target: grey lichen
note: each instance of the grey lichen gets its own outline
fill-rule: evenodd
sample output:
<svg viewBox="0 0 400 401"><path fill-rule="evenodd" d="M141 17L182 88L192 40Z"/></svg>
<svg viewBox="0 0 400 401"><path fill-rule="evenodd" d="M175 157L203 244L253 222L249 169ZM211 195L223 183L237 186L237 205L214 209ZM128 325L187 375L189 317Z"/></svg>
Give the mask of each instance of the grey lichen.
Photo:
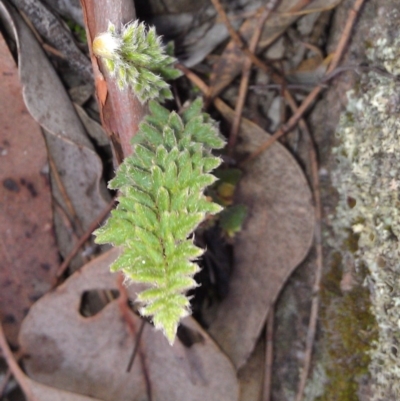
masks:
<svg viewBox="0 0 400 401"><path fill-rule="evenodd" d="M342 114L337 133L341 144L334 150L338 163L333 175L333 181L340 198L333 224L337 243L346 240L349 228L359 237L357 249L353 252L349 251L344 257L352 259L358 266L365 265L369 272L366 282L371 291L372 306L379 330L379 337L377 342L371 346L371 361L369 369L373 383L373 400L395 400L400 398L400 229L400 83L395 79L373 72L362 77L358 88L348 93L348 107ZM400 74L400 39L395 39L390 43L385 39L379 39L367 53L372 64L380 66L392 74Z"/></svg>

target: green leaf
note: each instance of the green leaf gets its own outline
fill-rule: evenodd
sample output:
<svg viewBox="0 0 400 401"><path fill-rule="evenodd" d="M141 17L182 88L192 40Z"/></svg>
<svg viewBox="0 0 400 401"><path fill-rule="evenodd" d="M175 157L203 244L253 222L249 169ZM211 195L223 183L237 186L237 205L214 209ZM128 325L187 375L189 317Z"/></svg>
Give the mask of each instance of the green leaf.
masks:
<svg viewBox="0 0 400 401"><path fill-rule="evenodd" d="M177 113L173 111L170 114L168 122L169 127L171 127L173 129L175 138L178 140L179 140L181 134L184 128L183 122Z"/></svg>
<svg viewBox="0 0 400 401"><path fill-rule="evenodd" d="M185 240L204 219L204 213L194 213L190 214L184 214L180 216L179 220L177 220L175 225L174 232L174 238L181 240Z"/></svg>
<svg viewBox="0 0 400 401"><path fill-rule="evenodd" d="M177 139L173 129L171 127L167 126L165 126L163 131L163 135L165 143L165 146L170 149L171 149L177 146Z"/></svg>
<svg viewBox="0 0 400 401"><path fill-rule="evenodd" d="M184 110L182 114L182 118L185 124L187 124L191 119L197 117L195 116L201 115L202 110L203 106L203 102L201 98L197 98L194 102L192 102L190 106Z"/></svg>
<svg viewBox="0 0 400 401"><path fill-rule="evenodd" d="M167 189L161 186L158 190L157 197L157 201L159 212L159 213L168 212L170 209L170 197Z"/></svg>
<svg viewBox="0 0 400 401"><path fill-rule="evenodd" d="M152 188L152 192L153 194L157 194L159 190L159 188L163 186L165 182L165 176L162 170L159 166L155 165L152 168L152 181L153 183Z"/></svg>
<svg viewBox="0 0 400 401"><path fill-rule="evenodd" d="M188 184L191 188L195 188L198 190L202 190L208 186L212 185L217 179L216 177L210 174L204 174L202 175L194 176L189 180Z"/></svg>
<svg viewBox="0 0 400 401"><path fill-rule="evenodd" d="M203 166L203 171L206 173L208 173L215 169L221 164L222 160L220 158L209 156L211 157L204 157L199 164L202 164Z"/></svg>
<svg viewBox="0 0 400 401"><path fill-rule="evenodd" d="M150 208L140 203L136 203L134 207L134 224L144 229L151 231L156 231L158 228L158 219L156 213Z"/></svg>
<svg viewBox="0 0 400 401"><path fill-rule="evenodd" d="M171 211L178 211L186 209L186 204L188 197L188 188L184 188L180 190L175 192L171 195Z"/></svg>
<svg viewBox="0 0 400 401"><path fill-rule="evenodd" d="M150 150L144 146L137 144L135 147L135 151L137 156L143 163L143 168L150 169L154 162L155 158L155 154Z"/></svg>
<svg viewBox="0 0 400 401"><path fill-rule="evenodd" d="M146 316L152 316L155 327L163 330L172 344L180 319L189 313L189 299L183 294L197 285L192 276L200 269L193 261L203 254L203 250L193 244L192 233L204 219L207 213L219 213L222 207L206 199L203 192L205 188L215 182L216 177L208 173L221 164L221 159L211 154L212 147L220 148L224 142L211 119L201 112L202 101L198 99L184 112L182 118L152 100L149 105L151 113L140 125L138 134L132 141L134 153L123 161L109 187L120 191L119 198L119 205L105 225L96 231L96 242L101 243L109 242L122 247L122 253L112 266L112 270L122 270L128 278L147 285L148 289L138 294L138 299L142 305L140 312ZM143 94L153 88L146 88L144 82L138 78L136 84ZM154 80L153 72L140 73L149 80ZM139 48L148 42L142 38L136 44Z"/></svg>
<svg viewBox="0 0 400 401"><path fill-rule="evenodd" d="M126 196L119 196L118 201L122 204L127 205L131 203L134 204L141 204L148 207L153 210L155 209L156 205L152 198L148 193L141 190L134 186L125 187L120 191ZM134 206L130 206L128 210L134 210Z"/></svg>
<svg viewBox="0 0 400 401"><path fill-rule="evenodd" d="M243 223L247 214L247 208L243 205L234 205L225 209L219 216L220 220L220 224L223 229L229 237L233 237L236 233L240 231L242 228Z"/></svg>
<svg viewBox="0 0 400 401"><path fill-rule="evenodd" d="M168 189L172 190L173 188L177 187L178 181L178 170L175 162L172 161L166 165L165 176L165 185Z"/></svg>
<svg viewBox="0 0 400 401"><path fill-rule="evenodd" d="M137 134L134 138L138 137L139 143L144 142L148 143L152 146L156 147L163 144L163 137L161 132L156 128L145 122L144 122L140 124L140 131L142 135L139 138ZM142 139L145 138L145 140Z"/></svg>

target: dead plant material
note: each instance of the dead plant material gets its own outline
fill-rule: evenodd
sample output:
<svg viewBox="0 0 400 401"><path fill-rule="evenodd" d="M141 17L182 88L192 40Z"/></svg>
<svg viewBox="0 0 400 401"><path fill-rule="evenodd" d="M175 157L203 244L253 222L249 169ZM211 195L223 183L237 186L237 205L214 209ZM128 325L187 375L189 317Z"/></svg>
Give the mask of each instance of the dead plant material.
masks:
<svg viewBox="0 0 400 401"><path fill-rule="evenodd" d="M273 356L273 347L274 325L274 310L275 306L273 304L270 308L270 310L266 324L266 345L265 366L264 377L263 392L263 396L262 401L270 401L271 397L272 383Z"/></svg>
<svg viewBox="0 0 400 401"><path fill-rule="evenodd" d="M296 112L282 128L277 131L256 150L240 163L243 165L253 160L267 149L282 136L291 130L299 121L307 109L313 104L317 97L324 88L325 87L321 84L314 88L302 103ZM358 14L365 0L355 0L354 7L350 10L348 18L342 35L337 46L333 59L327 70L326 75L329 75L337 67L349 41L351 32L356 20Z"/></svg>
<svg viewBox="0 0 400 401"><path fill-rule="evenodd" d="M79 239L70 253L65 259L58 269L57 276L59 278L62 276L74 257L85 243L90 237L95 229L101 224L111 211L116 203L114 198L107 206L99 216L94 220L86 231Z"/></svg>
<svg viewBox="0 0 400 401"><path fill-rule="evenodd" d="M228 153L231 157L236 143L238 134L244 105L247 93L252 63L252 61L249 57L245 62L243 66L242 76L240 84L238 97L235 110L235 114L228 141ZM249 50L254 54L256 50L264 25L271 13L276 7L279 0L269 0L266 5L258 21L249 45Z"/></svg>

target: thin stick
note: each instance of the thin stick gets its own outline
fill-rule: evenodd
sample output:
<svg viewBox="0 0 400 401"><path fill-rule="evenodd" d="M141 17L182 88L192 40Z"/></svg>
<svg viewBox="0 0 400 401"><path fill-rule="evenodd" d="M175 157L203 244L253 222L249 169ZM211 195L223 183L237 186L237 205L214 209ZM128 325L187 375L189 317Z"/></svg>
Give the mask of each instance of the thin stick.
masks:
<svg viewBox="0 0 400 401"><path fill-rule="evenodd" d="M128 325L128 327L132 335L135 336L137 331L137 324L128 305L129 299L126 288L124 284L124 276L120 271L117 278L117 284L119 292L118 302L121 314Z"/></svg>
<svg viewBox="0 0 400 401"><path fill-rule="evenodd" d="M66 59L66 56L62 52L48 44L44 42L41 36L38 32L28 16L22 10L18 10L23 19L30 29L38 42L46 51L55 55L63 59Z"/></svg>
<svg viewBox="0 0 400 401"><path fill-rule="evenodd" d="M34 394L31 387L29 383L29 379L27 377L23 372L16 361L12 352L9 346L5 337L3 329L0 322L0 348L5 359L11 372L23 391L28 401L40 401Z"/></svg>
<svg viewBox="0 0 400 401"><path fill-rule="evenodd" d="M218 13L220 18L225 25L232 39L236 44L251 61L255 65L267 73L270 72L270 67L268 66L260 59L247 47L245 43L240 36L236 31L232 25L226 13L219 0L211 0L215 8Z"/></svg>
<svg viewBox="0 0 400 401"><path fill-rule="evenodd" d="M241 118L248 89L252 62L251 58L247 58L244 63L242 71L242 76L239 89L239 94L235 109L235 113L228 142L228 153L231 157L236 143L240 126ZM258 21L249 45L249 50L253 53L255 53L259 39L260 39L263 28L266 21L277 4L279 0L270 0L266 5Z"/></svg>
<svg viewBox="0 0 400 401"><path fill-rule="evenodd" d="M320 284L322 276L323 266L323 258L321 234L321 228L322 210L320 192L320 186L318 170L318 160L315 145L311 134L304 119L300 119L299 124L301 129L305 134L309 141L309 154L311 165L312 184L315 209L315 244L317 255L315 278L313 289L313 294L311 310L306 340L306 345L304 363L300 379L297 395L295 401L301 401L303 395L311 364L312 353L317 324L319 305L319 296ZM298 111L297 106L291 95L288 92L286 98L294 114Z"/></svg>
<svg viewBox="0 0 400 401"><path fill-rule="evenodd" d="M266 328L266 347L265 366L264 379L263 392L263 396L262 401L270 401L271 397L272 383L273 354L273 346L274 324L274 305L271 305L268 316Z"/></svg>
<svg viewBox="0 0 400 401"><path fill-rule="evenodd" d="M139 331L136 337L136 340L127 368L126 372L130 372L134 362L140 346L140 342L145 325L145 320L143 319L140 326Z"/></svg>
<svg viewBox="0 0 400 401"><path fill-rule="evenodd" d="M232 25L226 13L219 0L211 0L215 8L219 15L219 17L225 25L229 33L231 38L235 43L252 62L256 66L258 67L266 73L270 73L272 69L267 65L253 52L249 49L244 41ZM309 4L311 0L300 0L296 5L289 10L289 14L293 12L294 13ZM259 10L251 13L253 18L261 11Z"/></svg>
<svg viewBox="0 0 400 401"><path fill-rule="evenodd" d="M303 120L304 126L301 128L306 131L309 141L309 155L311 163L311 168L312 182L315 206L315 216L316 220L315 225L315 244L317 256L315 278L312 294L312 304L306 340L306 345L303 369L302 370L297 393L295 401L302 401L304 392L311 365L312 354L317 325L319 306L319 296L323 267L322 234L321 224L322 214L318 168L317 152L311 134Z"/></svg>
<svg viewBox="0 0 400 401"><path fill-rule="evenodd" d="M83 232L82 224L81 223L74 207L59 173L56 165L50 153L48 153L48 159L51 172L57 187L64 201L68 211L70 219L72 222L74 231L76 231L78 235L81 235Z"/></svg>
<svg viewBox="0 0 400 401"><path fill-rule="evenodd" d="M301 117L317 97L324 87L323 85L319 85L313 89L303 102L296 113L291 118L286 125L277 131L266 141L243 161L242 161L241 165L245 164L257 157L273 144L277 140L283 135L291 130L297 124ZM356 18L365 0L356 0L353 8L350 12L342 35L337 46L334 57L326 73L329 74L336 68L342 56L350 37L350 34L354 25Z"/></svg>
<svg viewBox="0 0 400 401"><path fill-rule="evenodd" d="M313 292L313 297L310 320L306 343L306 353L305 362L302 373L305 379L301 379L304 392L304 385L308 374L311 358L313 344L315 335L318 312L318 294L322 273L323 260L322 255L321 232L321 209L319 183L317 157L315 149L312 145L310 149L310 155L312 166L312 170L313 190L315 202L316 224L315 233L315 237L317 253L317 268ZM182 65L176 65L185 75L192 82L204 93L208 93L209 87L194 73ZM299 116L300 124L300 128L311 136L305 122L301 117L300 110L295 103L293 98L286 89L284 94L294 114ZM264 387L264 398L270 393L267 372ZM217 98L213 100L217 109L221 109L222 100ZM265 365L268 365L267 360Z"/></svg>
<svg viewBox="0 0 400 401"><path fill-rule="evenodd" d="M84 244L89 239L93 232L101 223L107 216L113 208L115 204L115 200L114 198L100 214L90 225L86 231L79 239L72 250L60 266L57 273L58 278L62 276L68 267L72 260Z"/></svg>
<svg viewBox="0 0 400 401"><path fill-rule="evenodd" d="M120 294L118 299L118 303L120 310L121 314L128 326L128 328L133 338L136 338L136 341L132 356L131 357L128 364L128 373L131 368L135 359L136 355L139 354L142 370L144 377L146 385L146 390L150 401L152 400L152 393L151 382L149 376L145 355L141 349L141 340L142 336L145 326L146 320L142 319L140 328L138 333L137 330L137 322L132 313L128 305L129 297L126 288L124 284L124 277L122 273L120 273L117 279L117 284Z"/></svg>

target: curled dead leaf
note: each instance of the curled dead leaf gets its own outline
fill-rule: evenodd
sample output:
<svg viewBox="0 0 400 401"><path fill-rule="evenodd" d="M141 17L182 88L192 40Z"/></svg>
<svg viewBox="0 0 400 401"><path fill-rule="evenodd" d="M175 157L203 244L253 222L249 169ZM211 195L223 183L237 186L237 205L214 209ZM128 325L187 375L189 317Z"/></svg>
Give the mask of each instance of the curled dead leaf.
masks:
<svg viewBox="0 0 400 401"><path fill-rule="evenodd" d="M96 315L84 318L80 313L81 298L84 293L94 289L107 291L118 288L116 280L118 276L109 272L109 267L118 254L118 249L113 249L85 266L54 291L48 294L35 304L23 323L20 340L24 350L30 357L24 363L30 377L44 384L80 394L93 396L105 401L149 400L151 391L151 400L176 401L233 401L238 399L238 386L235 371L230 361L220 350L204 330L191 318L183 319L180 339L171 347L161 332L156 331L149 323L145 324L138 355L131 372L125 372L130 355L136 340L122 316L117 300L110 302ZM133 284L128 287L129 293L133 299L139 288ZM132 313L131 320L136 323L137 333L142 320Z"/></svg>
<svg viewBox="0 0 400 401"><path fill-rule="evenodd" d="M210 328L210 333L231 359L237 368L242 367L249 357L263 328L270 307L277 298L288 277L308 253L313 239L315 218L311 192L302 170L292 155L281 144L276 143L245 169L244 175L238 186L237 203L247 206L248 214L241 232L235 237L234 252L234 266L229 293L220 306L216 318ZM240 129L241 143L237 150L242 152L251 152L269 135L255 124L243 117ZM221 101L216 101L215 105L228 121L232 121L234 112Z"/></svg>

